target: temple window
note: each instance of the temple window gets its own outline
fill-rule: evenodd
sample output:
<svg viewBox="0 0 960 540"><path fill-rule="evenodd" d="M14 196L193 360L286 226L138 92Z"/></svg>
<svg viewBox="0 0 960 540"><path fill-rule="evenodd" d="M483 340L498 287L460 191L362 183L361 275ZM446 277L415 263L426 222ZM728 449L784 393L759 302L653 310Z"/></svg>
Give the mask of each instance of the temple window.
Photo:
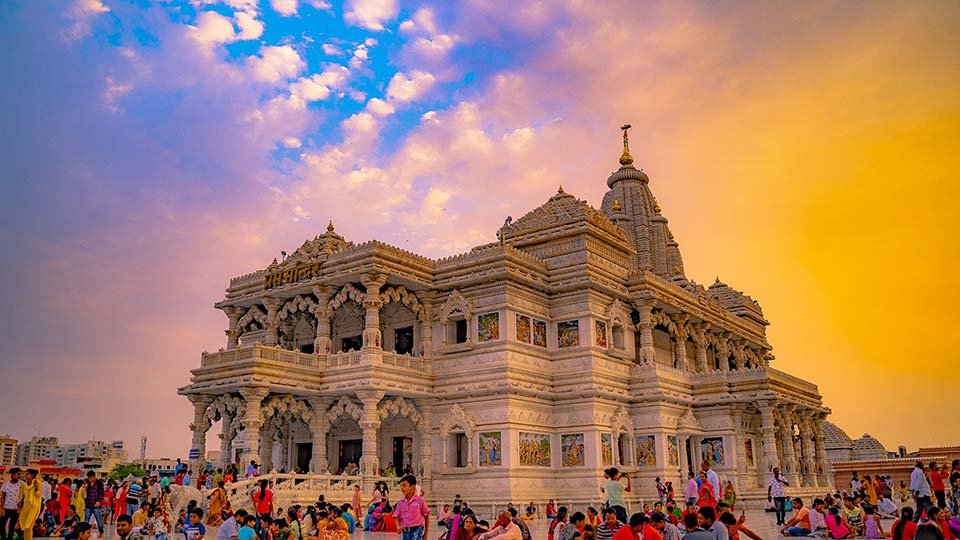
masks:
<svg viewBox="0 0 960 540"><path fill-rule="evenodd" d="M462 432L454 432L449 434L448 454L448 464L452 467L466 467L468 462L469 447L467 435Z"/></svg>
<svg viewBox="0 0 960 540"><path fill-rule="evenodd" d="M314 346L313 342L308 344L302 344L299 346L299 350L301 353L312 354L314 353Z"/></svg>
<svg viewBox="0 0 960 540"><path fill-rule="evenodd" d="M448 331L452 334L448 336L448 341L458 344L465 343L467 342L468 330L467 322L465 318L460 318L450 321L454 324L448 326Z"/></svg>
<svg viewBox="0 0 960 540"><path fill-rule="evenodd" d="M412 326L395 329L394 334L394 349L397 354L412 354L414 347L414 327Z"/></svg>
<svg viewBox="0 0 960 540"><path fill-rule="evenodd" d="M613 346L617 349L622 349L625 347L624 340L624 329L622 325L618 324L614 324L612 327L612 334Z"/></svg>

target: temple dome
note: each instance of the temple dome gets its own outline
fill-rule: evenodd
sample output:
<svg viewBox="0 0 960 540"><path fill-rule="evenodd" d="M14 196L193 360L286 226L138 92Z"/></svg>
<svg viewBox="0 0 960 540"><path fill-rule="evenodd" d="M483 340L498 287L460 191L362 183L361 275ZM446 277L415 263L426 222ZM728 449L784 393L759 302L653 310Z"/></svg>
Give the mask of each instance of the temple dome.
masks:
<svg viewBox="0 0 960 540"><path fill-rule="evenodd" d="M826 450L837 449L841 449L852 450L854 442L841 428L826 420L823 424L823 428Z"/></svg>
<svg viewBox="0 0 960 540"><path fill-rule="evenodd" d="M861 437L853 442L851 456L855 460L874 460L887 458L887 451L877 439L868 434L865 434Z"/></svg>
<svg viewBox="0 0 960 540"><path fill-rule="evenodd" d="M616 220L618 224L626 233L627 238L636 252L636 268L641 271L650 271L665 279L673 280L682 284L687 282L678 244L675 240L668 226L668 220L661 213L660 207L649 188L649 178L647 174L634 166L633 158L630 154L626 130L630 125L624 126L624 146L620 161L620 167L609 176L607 183L610 190L605 195L600 209L606 216ZM613 207L614 200L619 203L620 209L615 211Z"/></svg>
<svg viewBox="0 0 960 540"><path fill-rule="evenodd" d="M532 210L517 220L508 222L501 228L500 233L505 240L511 240L552 229L580 221L586 221L601 228L617 238L625 239L624 232L613 224L607 216L590 206L586 201L578 199L572 195L564 191L561 186L556 194L551 197L546 203Z"/></svg>

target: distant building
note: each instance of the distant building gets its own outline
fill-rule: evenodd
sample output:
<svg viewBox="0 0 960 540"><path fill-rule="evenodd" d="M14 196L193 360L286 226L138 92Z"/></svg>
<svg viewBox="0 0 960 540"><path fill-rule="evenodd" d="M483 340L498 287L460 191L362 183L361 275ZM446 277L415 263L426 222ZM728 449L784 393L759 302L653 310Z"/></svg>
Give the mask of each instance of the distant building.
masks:
<svg viewBox="0 0 960 540"><path fill-rule="evenodd" d="M104 471L109 471L117 464L128 462L128 456L122 440L113 441L89 441L85 443L64 445L57 446L49 450L49 458L55 461L59 467L74 468L78 467L85 470Z"/></svg>
<svg viewBox="0 0 960 540"><path fill-rule="evenodd" d="M78 468L67 468L57 467L55 460L44 459L40 460L33 460L20 467L33 468L38 470L41 476L49 476L59 480L71 478L80 478L82 470ZM10 467L6 466L0 465L0 475L5 474Z"/></svg>
<svg viewBox="0 0 960 540"><path fill-rule="evenodd" d="M48 459L50 449L59 446L59 438L50 436L34 436L28 441L20 444L16 446L15 457L14 461L16 465L23 467L28 465L30 462Z"/></svg>
<svg viewBox="0 0 960 540"><path fill-rule="evenodd" d="M3 435L0 439L0 465L5 466L11 466L15 464L17 440L12 438L8 435Z"/></svg>
<svg viewBox="0 0 960 540"><path fill-rule="evenodd" d="M156 459L140 459L133 462L141 466L145 472L159 477L166 476L173 476L175 473L176 459L170 458L160 458Z"/></svg>

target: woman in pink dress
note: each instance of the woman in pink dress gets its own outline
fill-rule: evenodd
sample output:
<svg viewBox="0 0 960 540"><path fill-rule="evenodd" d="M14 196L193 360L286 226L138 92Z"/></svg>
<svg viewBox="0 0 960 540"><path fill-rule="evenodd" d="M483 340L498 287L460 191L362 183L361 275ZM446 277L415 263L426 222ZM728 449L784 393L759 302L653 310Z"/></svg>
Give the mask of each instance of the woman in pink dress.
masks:
<svg viewBox="0 0 960 540"><path fill-rule="evenodd" d="M126 513L127 482L123 482L117 490L114 499L114 519L118 516Z"/></svg>

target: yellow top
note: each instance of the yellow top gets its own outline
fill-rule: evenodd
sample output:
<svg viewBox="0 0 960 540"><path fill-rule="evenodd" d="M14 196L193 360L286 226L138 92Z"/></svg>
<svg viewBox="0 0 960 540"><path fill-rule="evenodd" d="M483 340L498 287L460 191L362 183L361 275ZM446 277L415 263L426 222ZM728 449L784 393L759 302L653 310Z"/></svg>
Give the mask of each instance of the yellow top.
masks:
<svg viewBox="0 0 960 540"><path fill-rule="evenodd" d="M22 530L32 530L41 510L42 498L42 487L40 479L35 477L32 482L22 484L19 491L21 504L22 504L19 517L19 523Z"/></svg>

